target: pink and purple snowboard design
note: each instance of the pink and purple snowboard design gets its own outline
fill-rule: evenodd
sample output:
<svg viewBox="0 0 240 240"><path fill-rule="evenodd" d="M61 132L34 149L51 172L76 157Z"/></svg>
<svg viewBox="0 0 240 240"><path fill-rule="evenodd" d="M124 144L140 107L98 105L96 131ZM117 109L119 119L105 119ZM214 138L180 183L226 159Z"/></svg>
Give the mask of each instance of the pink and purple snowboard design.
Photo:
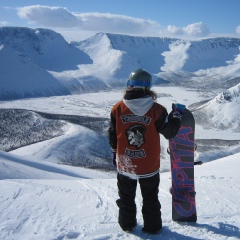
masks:
<svg viewBox="0 0 240 240"><path fill-rule="evenodd" d="M194 176L194 139L195 123L194 118L191 112L186 109L178 134L174 138L170 139L169 144L171 164L172 186L172 217L173 221L193 222L197 222L196 205L195 199Z"/></svg>

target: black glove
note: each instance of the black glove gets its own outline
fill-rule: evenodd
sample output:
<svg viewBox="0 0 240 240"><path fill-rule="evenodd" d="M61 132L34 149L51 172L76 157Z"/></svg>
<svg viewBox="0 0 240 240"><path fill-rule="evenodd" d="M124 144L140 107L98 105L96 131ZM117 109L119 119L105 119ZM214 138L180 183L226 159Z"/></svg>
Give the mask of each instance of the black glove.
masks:
<svg viewBox="0 0 240 240"><path fill-rule="evenodd" d="M112 149L112 153L111 157L112 163L115 167L116 165L116 149Z"/></svg>
<svg viewBox="0 0 240 240"><path fill-rule="evenodd" d="M172 112L173 116L171 117L180 119L180 121L182 120L184 112L185 112L186 108L186 106L178 103L174 104L173 102L172 107L173 111Z"/></svg>

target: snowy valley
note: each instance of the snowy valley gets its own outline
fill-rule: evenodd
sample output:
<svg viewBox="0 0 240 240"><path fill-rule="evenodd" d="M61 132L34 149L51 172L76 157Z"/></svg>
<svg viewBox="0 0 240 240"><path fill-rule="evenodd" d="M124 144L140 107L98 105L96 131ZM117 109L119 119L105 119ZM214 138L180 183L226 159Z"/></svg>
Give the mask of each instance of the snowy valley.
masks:
<svg viewBox="0 0 240 240"><path fill-rule="evenodd" d="M83 41L67 43L61 35L48 29L38 29L2 27L0 31L0 178L1 189L0 198L1 221L0 228L0 238L5 240L30 239L49 240L74 239L93 240L108 239L209 239L240 239L240 185L239 168L240 144L240 39L232 38L216 38L194 41L168 38L136 37L115 34L101 33ZM172 103L178 102L184 104L193 112L196 122L196 131L195 136L198 147L194 158L205 163L195 168L195 174L198 223L176 223L171 220L171 196L168 190L171 184L170 161L167 153L168 141L161 136L161 179L159 196L162 206L163 230L159 236L144 235L141 231L142 224L141 209L141 194L138 188L136 202L138 209L138 225L132 234L122 232L117 222L118 209L115 202L117 198L116 171L112 165L110 158L111 150L108 143L107 132L111 107L122 98L129 72L141 67L153 75L153 89L158 95L157 101L170 111Z"/></svg>

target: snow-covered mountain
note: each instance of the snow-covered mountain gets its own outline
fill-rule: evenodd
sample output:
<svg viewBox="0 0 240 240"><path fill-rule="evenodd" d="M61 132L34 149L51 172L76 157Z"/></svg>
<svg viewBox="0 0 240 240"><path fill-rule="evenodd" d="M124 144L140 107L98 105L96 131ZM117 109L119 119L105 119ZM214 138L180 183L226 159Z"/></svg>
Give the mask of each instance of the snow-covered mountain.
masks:
<svg viewBox="0 0 240 240"><path fill-rule="evenodd" d="M197 107L194 111L197 111L196 119L198 120L200 124L209 128L216 128L222 130L230 129L231 128L233 132L240 132L240 83L235 86L226 90L218 95L214 98L206 103Z"/></svg>
<svg viewBox="0 0 240 240"><path fill-rule="evenodd" d="M231 65L239 64L238 57L240 53L239 49L240 45L240 39L230 38L221 38L205 39L198 41L189 41L177 39L149 37L138 37L104 33L100 33L84 41L77 43L72 43L90 56L93 60L93 65L89 66L82 66L82 70L86 75L90 75L100 76L105 79L112 79L112 81L116 79L122 78L126 79L131 71L138 68L146 69L154 75L162 72L171 79L171 72L184 74L184 78L193 78L192 73L198 72L194 77L201 77L205 72L198 73L199 70L205 71L214 68L215 73L219 67L228 67ZM236 71L235 76L240 76L240 72ZM154 79L156 81L162 76L156 76ZM228 74L229 68L224 74Z"/></svg>
<svg viewBox="0 0 240 240"><path fill-rule="evenodd" d="M61 71L73 69L78 69L78 64L87 63L91 63L92 61L88 56L78 49L67 43L61 35L47 29L34 29L15 27L1 27L0 32L0 100L5 100L29 97L37 97L59 95L66 95L71 94L70 90L65 87L60 81L51 75L50 71Z"/></svg>
<svg viewBox="0 0 240 240"><path fill-rule="evenodd" d="M88 64L92 63L92 62L88 55L87 55L78 49L67 43L61 35L49 29L41 29L43 28L34 29L19 27L2 27L0 30L0 43L11 48L15 51L20 53L30 59L41 67L49 71L55 71L60 72L66 70L71 70L78 69L78 65L83 64Z"/></svg>
<svg viewBox="0 0 240 240"><path fill-rule="evenodd" d="M70 94L70 91L56 79L47 71L43 68L38 65L29 58L21 53L13 50L13 49L7 46L1 45L0 48L0 100L10 100L29 97L40 97L56 95L65 95Z"/></svg>
<svg viewBox="0 0 240 240"><path fill-rule="evenodd" d="M0 33L0 100L8 100L21 98L63 95L116 88L125 86L127 77L132 70L139 68L147 69L153 76L154 85L163 83L197 89L202 94L207 94L207 100L225 91L231 87L239 90L240 74L240 39L232 38L216 38L191 41L168 38L144 37L138 37L105 33L99 33L92 37L83 41L68 44L60 34L48 29L35 29L12 27L1 27ZM240 111L229 111L228 117L222 103L220 104L217 96L207 107L203 106L204 111L195 118L204 123L199 116L205 116L209 118L208 124L221 129L229 128L239 130L238 120L240 115L235 115ZM233 102L228 102L223 104L228 110L231 103L231 108L239 109L239 101ZM211 95L211 89L215 90Z"/></svg>
<svg viewBox="0 0 240 240"><path fill-rule="evenodd" d="M1 27L0 32L0 80L2 87L0 91L0 100L30 97L61 95L84 92L123 87L130 72L138 68L146 69L153 75L154 83L170 82L181 85L181 81L188 85L202 88L207 85L231 87L239 83L240 71L240 39L234 38L220 38L204 39L197 41L191 41L169 38L145 37L138 37L105 33L99 33L92 37L83 41L68 44L60 34L48 29L34 29L14 27ZM18 83L19 89L13 89L14 82ZM221 84L217 83L221 79Z"/></svg>
<svg viewBox="0 0 240 240"><path fill-rule="evenodd" d="M99 33L91 38L79 43L75 43L73 44L90 55L94 61L98 62L105 59L107 63L110 56L105 56L106 52L113 51L114 55L121 59L121 64L119 68L125 69L131 67L127 72L128 73L137 67L142 67L153 73L157 73L161 70L166 72L175 71L183 71L194 72L198 70L216 67L227 66L227 61L233 61L240 53L239 49L240 45L240 39L232 38L219 38L205 39L197 41L191 41L169 38L147 37L138 37L105 33Z"/></svg>

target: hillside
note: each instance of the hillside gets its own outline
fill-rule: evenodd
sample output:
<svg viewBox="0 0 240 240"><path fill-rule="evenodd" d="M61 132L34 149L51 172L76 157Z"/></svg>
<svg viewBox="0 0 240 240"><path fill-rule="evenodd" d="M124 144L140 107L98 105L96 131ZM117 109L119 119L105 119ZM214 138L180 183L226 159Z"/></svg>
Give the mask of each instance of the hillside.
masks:
<svg viewBox="0 0 240 240"><path fill-rule="evenodd" d="M143 223L141 213L141 195L139 187L136 194L137 216L137 226L131 234L122 231L117 222L118 210L115 201L118 197L117 192L117 185L115 173L100 172L68 166L56 165L31 158L21 157L0 151L0 185L1 189L0 196L0 239L33 239L37 240L62 239L90 240L111 239L121 240L130 239L134 240L147 239L155 240L162 239L192 240L196 239L213 240L239 240L240 229L239 200L240 196L239 185L239 153L198 167L195 171L197 208L198 218L197 223L179 223L171 221L171 196L169 192L171 181L170 173L161 173L161 181L159 191L159 197L162 207L163 230L160 234L153 236L143 234L141 230Z"/></svg>
<svg viewBox="0 0 240 240"><path fill-rule="evenodd" d="M0 60L1 64L0 71L0 100L12 100L21 98L40 97L50 96L57 95L65 95L70 94L70 91L56 79L47 71L35 63L28 57L14 50L7 46L1 45L0 48Z"/></svg>
<svg viewBox="0 0 240 240"><path fill-rule="evenodd" d="M55 71L60 72L66 70L74 70L78 69L78 64L88 64L92 63L91 59L84 53L78 49L67 43L63 37L59 34L49 29L37 28L39 29L33 29L21 27L0 27L0 44L9 47L15 51L20 53L30 59L44 69L50 71Z"/></svg>
<svg viewBox="0 0 240 240"><path fill-rule="evenodd" d="M233 132L240 132L240 121L239 123L240 115L240 83L235 86L226 90L218 95L214 98L206 103L197 107L194 111L198 111L196 118L199 124L208 128L213 128L217 129L222 130L232 129ZM208 119L208 121L205 120Z"/></svg>
<svg viewBox="0 0 240 240"><path fill-rule="evenodd" d="M171 239L186 240L201 239L238 240L240 235L239 208L239 133L231 132L230 128L223 133L220 129L200 129L197 124L196 136L202 139L201 146L197 149L196 156L200 156L204 164L195 168L195 173L197 208L198 219L197 223L176 223L171 220L171 196L169 192L171 177L169 170L169 156L161 159L161 177L159 197L162 205L163 230L158 236L149 236L142 233L141 229L143 225L141 213L141 206L142 202L140 189L137 190L136 201L138 211L137 216L138 225L132 234L124 233L118 225L117 220L118 211L115 201L118 197L117 192L116 172L108 170L103 171L71 166L78 161L82 164L91 164L98 168L104 165L109 167L111 163L109 156L111 152L105 135L82 126L71 123L64 135L17 149L10 153L0 152L0 183L1 187L0 200L1 221L0 228L0 239L24 239L77 239L82 240L105 239L116 239L120 240L131 239L137 240L144 239ZM53 114L65 113L99 117L109 116L109 110L113 103L122 96L122 91L110 91L68 96L1 102L1 107L34 109L40 111L47 111ZM38 137L45 133L41 126L46 126L46 120L37 114L26 115L27 111L15 111L15 114L11 117L12 121L8 121L14 133L18 128L19 119L24 120L21 124L21 130L27 132L21 137L31 140L28 135L35 139L34 130L28 127L36 123ZM197 92L185 90L179 87L162 87L155 87L159 97L158 101L169 107L171 102L180 101L188 105L200 99ZM238 87L230 90L225 100L218 96L222 104L231 99L235 99ZM62 123L49 121L48 133L52 127L53 133L62 128ZM237 102L232 100L233 108L239 106ZM236 139L235 145L229 146L234 138ZM211 147L202 154L203 147ZM166 154L164 143L162 151ZM61 158L66 160L69 162L61 162ZM198 110L194 111L198 116ZM15 140L17 136L12 136ZM208 139L203 139L206 135ZM15 116L16 112L20 114Z"/></svg>
<svg viewBox="0 0 240 240"><path fill-rule="evenodd" d="M147 69L153 76L153 84L168 84L181 85L204 90L210 87L218 88L222 91L239 83L240 73L239 49L240 45L240 39L232 38L215 38L192 41L170 38L144 37L136 37L124 35L104 33L99 33L90 38L83 41L68 44L60 34L48 29L35 29L12 27L0 27L0 59L2 63L0 69L0 81L4 83L4 88L0 92L0 100L45 96L76 94L123 87L130 72L138 68ZM14 81L21 87L14 92L12 87ZM51 86L46 87L46 82L50 82ZM29 88L25 90L27 84Z"/></svg>
<svg viewBox="0 0 240 240"><path fill-rule="evenodd" d="M51 71L60 71L78 69L78 64L87 63L91 63L92 61L88 56L78 49L68 44L61 35L47 29L34 29L15 27L0 27L0 60L1 64L0 69L0 100L7 100L31 97L37 97L63 95L71 94L71 91L65 87L63 83L62 83L49 72ZM18 88L14 85L17 84Z"/></svg>
<svg viewBox="0 0 240 240"><path fill-rule="evenodd" d="M123 61L131 63L131 59L141 67L147 69L152 73L158 73L160 69L166 72L176 71L181 71L194 72L198 70L216 67L227 66L227 61L233 61L239 53L240 39L230 38L219 38L205 39L198 41L192 41L170 38L144 37L138 37L105 33L99 33L91 38L79 43L74 42L74 45L86 52L97 62L99 55L94 55L95 51L100 50L105 50L105 52L114 50L116 52L120 51L125 54ZM106 49L101 49L103 45ZM123 64L123 66L128 66L128 64Z"/></svg>
<svg viewBox="0 0 240 240"><path fill-rule="evenodd" d="M113 91L98 91L94 93L83 93L79 95L74 95L46 98L24 99L16 101L0 102L0 119L2 123L0 147L1 150L6 150L18 148L13 152L22 156L36 156L47 161L51 161L78 166L85 166L102 169L107 169L111 168L110 157L111 152L107 137L107 129L109 125L109 115L111 107L119 100L121 100L123 93L122 89ZM238 123L239 105L239 101L233 101L229 104L226 103L228 114L225 114L225 109L224 105L219 105L214 104L208 111L205 109L209 101L209 97L214 95L213 100L217 95L213 90L209 89L210 95L199 94L199 91L186 89L179 87L161 85L152 87L158 95L157 101L164 106L170 111L172 103L177 102L184 103L188 108L192 110L196 120L196 142L199 147L195 157L203 161L213 160L239 152L239 133L236 127ZM161 137L161 146L162 150L161 155L162 160L161 167L161 172L169 171L170 166L168 161L169 157L166 150L168 146L168 141L163 137ZM212 113L216 113L220 120L224 114L227 121L224 128L220 125L213 125L212 120ZM69 128L69 124L77 126ZM16 109L26 109L20 111Z"/></svg>

